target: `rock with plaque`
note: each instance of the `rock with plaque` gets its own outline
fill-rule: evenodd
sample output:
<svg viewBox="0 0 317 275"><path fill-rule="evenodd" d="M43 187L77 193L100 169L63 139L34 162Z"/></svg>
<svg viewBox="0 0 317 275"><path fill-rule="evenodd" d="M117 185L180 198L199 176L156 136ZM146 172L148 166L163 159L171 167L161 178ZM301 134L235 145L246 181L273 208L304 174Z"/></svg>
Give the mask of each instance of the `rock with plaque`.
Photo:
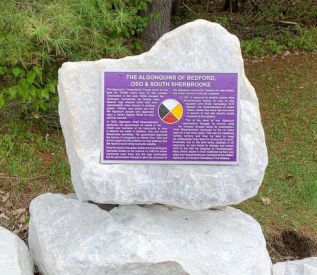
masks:
<svg viewBox="0 0 317 275"><path fill-rule="evenodd" d="M168 33L161 38L149 52L116 60L107 59L91 62L69 62L64 64L59 72L59 112L69 158L73 185L79 199L101 203L130 204L149 204L158 203L190 209L201 209L238 203L256 194L262 181L267 162L267 152L257 99L254 89L246 77L238 39L219 25L202 20L197 20Z"/></svg>

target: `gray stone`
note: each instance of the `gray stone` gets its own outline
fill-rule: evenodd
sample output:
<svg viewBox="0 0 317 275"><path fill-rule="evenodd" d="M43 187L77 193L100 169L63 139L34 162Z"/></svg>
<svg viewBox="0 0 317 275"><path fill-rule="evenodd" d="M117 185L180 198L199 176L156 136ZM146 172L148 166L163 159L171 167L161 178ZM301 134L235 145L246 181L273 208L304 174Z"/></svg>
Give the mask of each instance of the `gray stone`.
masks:
<svg viewBox="0 0 317 275"><path fill-rule="evenodd" d="M202 20L198 20L182 26L164 35L149 52L136 56L132 56L120 59L104 59L92 62L65 62L59 72L59 81L58 88L60 101L59 106L59 114L71 168L71 175L75 191L80 200L109 204L146 204L159 203L189 209L206 209L210 207L236 204L255 195L262 181L267 163L267 150L259 110L258 100L254 89L245 75L243 62L238 38L228 32L218 24ZM239 165L174 165L142 164L100 164L101 116L101 74L104 70L181 71L193 72L197 71L214 72L239 72L240 105L239 136Z"/></svg>
<svg viewBox="0 0 317 275"><path fill-rule="evenodd" d="M273 269L273 275L316 275L317 273L317 257L310 257L312 258L307 258L300 260L291 261L281 262L274 264Z"/></svg>
<svg viewBox="0 0 317 275"><path fill-rule="evenodd" d="M31 258L30 254L26 245L20 238L13 233L2 227L0 227L0 274L7 275L33 275L33 262Z"/></svg>
<svg viewBox="0 0 317 275"><path fill-rule="evenodd" d="M98 275L102 274L113 275L128 275L132 274L157 275L183 275L187 274L196 275L216 275L220 274L241 275L271 275L272 266L260 226L254 219L239 210L230 207L226 207L220 210L211 210L195 211L156 205L146 206L119 206L108 212L91 203L82 202L76 199L57 194L44 194L33 200L30 207L29 243L31 252L36 264L44 275L62 274L67 275Z"/></svg>

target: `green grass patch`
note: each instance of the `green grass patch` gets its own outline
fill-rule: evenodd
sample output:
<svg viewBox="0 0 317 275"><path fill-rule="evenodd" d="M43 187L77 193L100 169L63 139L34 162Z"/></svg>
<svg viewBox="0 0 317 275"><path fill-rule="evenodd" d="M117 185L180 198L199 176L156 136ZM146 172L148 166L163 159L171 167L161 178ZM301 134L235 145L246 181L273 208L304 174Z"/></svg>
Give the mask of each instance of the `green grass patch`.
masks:
<svg viewBox="0 0 317 275"><path fill-rule="evenodd" d="M262 117L269 154L269 163L263 183L257 196L240 205L242 209L254 216L264 227L266 234L273 234L276 230L291 229L314 232L315 237L317 237L317 142L317 79L315 73L317 69L317 58L316 54L291 57L283 62L279 59L275 60L268 60L250 67L248 76L255 85L260 102ZM263 198L270 198L271 204L262 203Z"/></svg>
<svg viewBox="0 0 317 275"><path fill-rule="evenodd" d="M241 46L243 54L247 56L261 56L269 54L278 54L284 51L289 50L299 50L312 51L317 49L317 28L312 28L308 29L301 29L295 34L288 31L283 31L283 33L276 36L269 37L258 37L241 41Z"/></svg>
<svg viewBox="0 0 317 275"><path fill-rule="evenodd" d="M70 179L70 171L68 161L65 154L64 140L60 131L49 129L41 119L29 118L22 118L20 113L10 109L10 114L0 114L2 123L0 130L0 191L10 193L11 203L17 207L26 207L31 199L40 193L52 191L57 192L70 192L72 189Z"/></svg>

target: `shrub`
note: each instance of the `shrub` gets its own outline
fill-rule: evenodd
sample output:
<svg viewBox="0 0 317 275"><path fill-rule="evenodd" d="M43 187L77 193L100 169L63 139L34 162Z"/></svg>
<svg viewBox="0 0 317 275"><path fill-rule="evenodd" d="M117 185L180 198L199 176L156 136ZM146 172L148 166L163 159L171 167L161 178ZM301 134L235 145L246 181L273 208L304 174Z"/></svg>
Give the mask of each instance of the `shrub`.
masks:
<svg viewBox="0 0 317 275"><path fill-rule="evenodd" d="M148 0L69 0L51 1L47 0L19 1L8 0L0 2L0 83L2 87L0 98L0 106L11 100L21 100L35 111L56 107L56 93L55 88L58 67L65 61L90 60L106 57L116 58L124 56L136 51L140 48L140 42L134 37L145 28L147 22L146 18L139 16L140 11L147 8Z"/></svg>
<svg viewBox="0 0 317 275"><path fill-rule="evenodd" d="M262 46L262 40L259 38L253 38L255 39L246 40L241 42L241 46L243 54L248 55L260 56L261 55L264 53L264 50Z"/></svg>
<svg viewBox="0 0 317 275"><path fill-rule="evenodd" d="M315 28L305 29L299 28L296 33L292 33L287 30L278 35L273 36L273 35L266 37L267 38L258 37L246 40L241 42L242 51L245 55L252 56L260 56L266 54L278 54L282 52L287 49L291 50L294 49L304 50L308 51L312 51L317 49L317 29Z"/></svg>

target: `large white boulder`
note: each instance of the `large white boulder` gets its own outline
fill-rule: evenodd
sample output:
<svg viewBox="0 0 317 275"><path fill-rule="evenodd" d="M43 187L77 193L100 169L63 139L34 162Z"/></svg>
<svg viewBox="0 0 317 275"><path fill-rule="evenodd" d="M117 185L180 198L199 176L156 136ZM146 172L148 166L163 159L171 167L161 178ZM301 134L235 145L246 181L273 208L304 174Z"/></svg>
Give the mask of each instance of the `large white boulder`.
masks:
<svg viewBox="0 0 317 275"><path fill-rule="evenodd" d="M291 261L281 262L274 264L273 269L273 275L316 275L317 273L317 257L310 257L312 258L307 258L300 260Z"/></svg>
<svg viewBox="0 0 317 275"><path fill-rule="evenodd" d="M77 195L80 200L86 201L90 200L98 203L141 204L159 203L189 209L206 209L210 207L236 204L256 194L262 181L268 160L264 134L260 117L258 100L254 89L246 77L238 38L230 33L218 24L202 20L198 20L182 26L164 35L149 52L136 56L132 56L120 59L104 59L92 62L65 62L59 72L59 114L71 168L72 181ZM101 73L105 70L128 71L139 70L144 71L229 72L236 72L240 75L238 79L240 96L239 101L239 165L169 165L147 164L100 164L101 116Z"/></svg>
<svg viewBox="0 0 317 275"><path fill-rule="evenodd" d="M159 274L164 275L216 275L220 274L241 275L271 275L272 267L260 225L252 218L239 210L229 207L218 210L195 211L156 205L146 206L119 206L108 212L95 205L69 197L57 194L44 194L33 200L30 207L29 243L31 253L37 266L44 275L62 274L67 275L97 275L101 274L114 275L155 275Z"/></svg>
<svg viewBox="0 0 317 275"><path fill-rule="evenodd" d="M30 254L26 245L20 238L13 233L2 227L0 227L0 274L7 275L33 275L33 262L31 258Z"/></svg>

